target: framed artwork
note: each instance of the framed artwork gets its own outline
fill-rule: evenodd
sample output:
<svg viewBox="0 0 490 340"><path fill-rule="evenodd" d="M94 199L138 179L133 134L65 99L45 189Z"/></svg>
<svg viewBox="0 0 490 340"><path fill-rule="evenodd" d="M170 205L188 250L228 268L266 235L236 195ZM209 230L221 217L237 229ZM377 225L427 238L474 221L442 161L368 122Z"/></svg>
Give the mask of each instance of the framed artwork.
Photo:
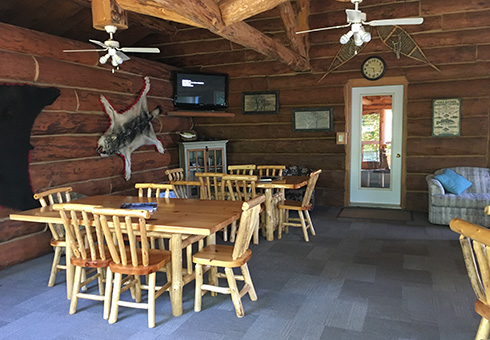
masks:
<svg viewBox="0 0 490 340"><path fill-rule="evenodd" d="M297 109L293 110L293 127L294 131L333 131L333 107L326 107L322 108L305 108Z"/></svg>
<svg viewBox="0 0 490 340"><path fill-rule="evenodd" d="M432 136L460 136L461 98L448 98L446 99L433 99L432 106Z"/></svg>
<svg viewBox="0 0 490 340"><path fill-rule="evenodd" d="M262 92L244 92L242 95L242 109L243 114L275 114L279 113L279 91L266 91Z"/></svg>

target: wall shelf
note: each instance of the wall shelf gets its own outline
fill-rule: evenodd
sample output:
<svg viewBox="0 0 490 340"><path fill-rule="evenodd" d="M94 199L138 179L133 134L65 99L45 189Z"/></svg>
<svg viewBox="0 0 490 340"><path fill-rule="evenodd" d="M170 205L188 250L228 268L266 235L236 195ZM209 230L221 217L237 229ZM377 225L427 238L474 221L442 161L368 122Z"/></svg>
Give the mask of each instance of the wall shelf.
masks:
<svg viewBox="0 0 490 340"><path fill-rule="evenodd" d="M198 117L233 117L236 115L233 113L214 111L170 111L166 113L169 116L177 116Z"/></svg>

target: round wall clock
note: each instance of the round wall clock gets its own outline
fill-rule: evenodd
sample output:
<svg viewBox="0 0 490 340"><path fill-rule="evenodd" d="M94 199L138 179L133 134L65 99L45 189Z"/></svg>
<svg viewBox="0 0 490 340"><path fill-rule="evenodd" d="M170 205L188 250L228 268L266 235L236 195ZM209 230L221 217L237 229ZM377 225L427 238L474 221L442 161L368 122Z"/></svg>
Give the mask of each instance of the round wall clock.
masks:
<svg viewBox="0 0 490 340"><path fill-rule="evenodd" d="M371 80L376 80L381 78L385 74L387 67L385 62L382 58L375 56L367 58L362 64L361 69L362 74L366 79Z"/></svg>

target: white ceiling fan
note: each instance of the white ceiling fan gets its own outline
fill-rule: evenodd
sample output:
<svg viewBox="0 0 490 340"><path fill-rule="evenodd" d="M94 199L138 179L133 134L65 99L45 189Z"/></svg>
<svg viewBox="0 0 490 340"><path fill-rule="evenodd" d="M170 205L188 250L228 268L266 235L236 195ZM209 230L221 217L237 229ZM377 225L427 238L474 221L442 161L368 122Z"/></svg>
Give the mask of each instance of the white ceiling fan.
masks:
<svg viewBox="0 0 490 340"><path fill-rule="evenodd" d="M104 27L106 31L110 36L110 38L104 42L102 42L95 40L89 39L89 41L103 48L101 49L70 50L63 50L63 52L78 52L107 51L107 53L99 58L99 62L104 65L110 58L112 66L118 68L119 65L126 61L130 59L124 52L141 53L160 53L160 50L158 48L150 47L120 47L119 42L113 39L113 34L117 31L117 27L112 25L108 25Z"/></svg>
<svg viewBox="0 0 490 340"><path fill-rule="evenodd" d="M347 33L342 35L340 39L340 44L347 44L352 37L353 37L355 45L360 46L365 42L369 42L371 39L371 34L364 29L363 25L374 26L406 25L415 25L423 23L423 18L403 18L393 19L375 20L367 22L366 14L360 11L358 7L363 0L351 0L349 1L355 5L355 10L350 9L346 9L347 19L347 24L343 25L319 28L296 32L296 34L326 30L332 29L343 28L351 26L351 30Z"/></svg>

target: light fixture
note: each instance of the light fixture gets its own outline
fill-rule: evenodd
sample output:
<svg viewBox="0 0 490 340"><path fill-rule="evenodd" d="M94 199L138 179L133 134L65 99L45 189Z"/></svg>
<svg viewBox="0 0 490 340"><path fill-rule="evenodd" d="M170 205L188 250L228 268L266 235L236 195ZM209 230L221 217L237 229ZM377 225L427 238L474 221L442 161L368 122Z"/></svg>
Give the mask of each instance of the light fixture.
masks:
<svg viewBox="0 0 490 340"><path fill-rule="evenodd" d="M102 64L105 64L108 60L110 58L110 54L108 52L107 54L99 58L99 62Z"/></svg>
<svg viewBox="0 0 490 340"><path fill-rule="evenodd" d="M340 39L340 43L343 44L347 44L350 39L354 33L353 31L349 31L348 33L342 35Z"/></svg>

